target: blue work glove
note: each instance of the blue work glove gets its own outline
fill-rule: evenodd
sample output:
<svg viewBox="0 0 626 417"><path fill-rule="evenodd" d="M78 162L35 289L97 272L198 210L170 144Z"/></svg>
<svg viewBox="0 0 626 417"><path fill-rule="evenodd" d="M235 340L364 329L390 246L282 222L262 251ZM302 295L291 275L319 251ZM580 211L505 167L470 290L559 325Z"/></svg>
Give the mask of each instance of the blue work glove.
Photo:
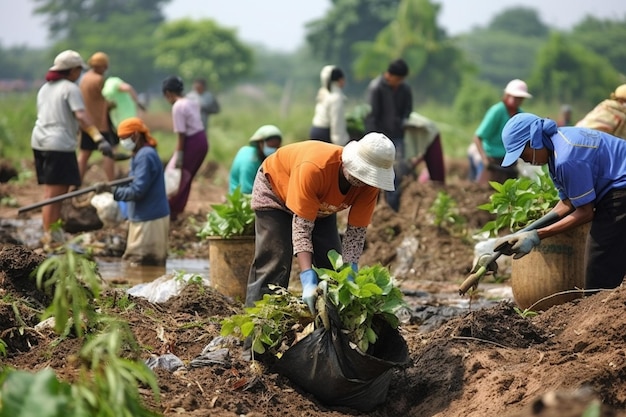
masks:
<svg viewBox="0 0 626 417"><path fill-rule="evenodd" d="M312 314L316 314L315 302L316 304L317 292L318 276L316 272L312 269L308 269L301 272L300 275L300 279L302 286L302 301L307 304Z"/></svg>
<svg viewBox="0 0 626 417"><path fill-rule="evenodd" d="M350 265L351 269L353 273L348 276L348 281L353 282L354 282L355 278L358 273L358 264L355 262L351 262Z"/></svg>
<svg viewBox="0 0 626 417"><path fill-rule="evenodd" d="M533 230L525 232L520 232L513 234L511 234L499 239L495 243L495 251L498 251L506 255L513 255L514 253L513 259L518 259L528 254L532 249L540 244L540 239L536 230Z"/></svg>

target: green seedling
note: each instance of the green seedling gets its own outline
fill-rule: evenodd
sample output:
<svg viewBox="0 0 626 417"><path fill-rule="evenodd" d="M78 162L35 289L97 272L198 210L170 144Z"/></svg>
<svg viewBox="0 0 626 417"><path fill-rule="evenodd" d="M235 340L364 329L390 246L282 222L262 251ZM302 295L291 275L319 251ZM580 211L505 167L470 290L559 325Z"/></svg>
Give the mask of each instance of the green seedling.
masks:
<svg viewBox="0 0 626 417"><path fill-rule="evenodd" d="M533 317L538 315L538 313L537 312L532 310L526 309L523 310L518 307L514 307L514 311L519 315L524 318L528 318Z"/></svg>
<svg viewBox="0 0 626 417"><path fill-rule="evenodd" d="M522 177L515 179L507 179L504 183L490 182L490 186L496 191L490 196L489 203L478 206L480 210L485 210L497 216L494 220L487 222L481 231L489 233L491 237L497 236L500 230L504 229L514 232L520 229L543 216L551 210L559 200L558 193L547 173L543 170L536 180L530 178Z"/></svg>
<svg viewBox="0 0 626 417"><path fill-rule="evenodd" d="M440 191L429 209L429 213L432 214L432 221L435 226L453 233L455 233L462 230L467 221L464 217L460 215L458 209L456 201L448 194L444 191Z"/></svg>
<svg viewBox="0 0 626 417"><path fill-rule="evenodd" d="M399 319L396 314L400 309L406 307L402 293L394 284L388 269L379 264L372 266L365 266L356 273L352 270L351 266L343 263L342 256L332 249L328 256L334 269L315 268L321 280L327 281L327 298L337 309L341 323L349 338L362 352L367 352L369 346L377 341L378 337L375 321L376 317L385 320L392 328L397 328L399 324Z"/></svg>
<svg viewBox="0 0 626 417"><path fill-rule="evenodd" d="M254 227L255 215L251 205L251 196L247 194L242 193L239 186L234 191L226 196L227 203L223 204L217 204L211 205L213 210L207 214L207 220L196 235L201 239L205 239L212 236L227 238L234 236L249 236L254 235Z"/></svg>

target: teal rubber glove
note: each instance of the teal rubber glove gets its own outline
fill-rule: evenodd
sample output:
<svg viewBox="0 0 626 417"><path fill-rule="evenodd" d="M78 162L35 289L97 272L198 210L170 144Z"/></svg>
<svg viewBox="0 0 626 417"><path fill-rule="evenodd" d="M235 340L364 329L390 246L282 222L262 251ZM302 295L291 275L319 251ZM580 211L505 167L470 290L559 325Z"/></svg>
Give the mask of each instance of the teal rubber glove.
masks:
<svg viewBox="0 0 626 417"><path fill-rule="evenodd" d="M316 272L312 269L308 269L301 272L300 275L300 279L302 286L302 301L307 304L312 314L316 314L316 310L315 305L317 297L317 292L318 276Z"/></svg>
<svg viewBox="0 0 626 417"><path fill-rule="evenodd" d="M508 235L500 239L495 242L495 250L501 252L506 255L514 255L512 259L518 259L530 253L532 249L540 244L540 239L536 230L526 231Z"/></svg>

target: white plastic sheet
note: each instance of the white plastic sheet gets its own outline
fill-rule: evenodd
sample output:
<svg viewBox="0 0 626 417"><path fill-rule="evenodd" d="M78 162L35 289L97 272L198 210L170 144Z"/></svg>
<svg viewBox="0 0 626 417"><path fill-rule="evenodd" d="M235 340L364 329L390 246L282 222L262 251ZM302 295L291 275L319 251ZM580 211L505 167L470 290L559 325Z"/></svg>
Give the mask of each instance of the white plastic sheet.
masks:
<svg viewBox="0 0 626 417"><path fill-rule="evenodd" d="M181 276L177 274L167 274L162 276L151 282L138 284L127 290L127 293L133 296L144 298L153 303L162 303L179 294L186 285L188 285L188 281L193 277L197 277L199 275L188 273ZM202 277L202 284L207 287L209 284L208 278Z"/></svg>

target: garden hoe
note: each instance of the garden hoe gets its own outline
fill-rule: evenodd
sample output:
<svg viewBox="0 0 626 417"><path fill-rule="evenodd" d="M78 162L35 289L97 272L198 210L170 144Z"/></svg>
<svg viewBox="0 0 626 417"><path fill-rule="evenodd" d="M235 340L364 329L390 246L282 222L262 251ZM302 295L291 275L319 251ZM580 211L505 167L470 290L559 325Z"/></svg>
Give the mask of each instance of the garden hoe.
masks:
<svg viewBox="0 0 626 417"><path fill-rule="evenodd" d="M33 210L43 206L57 202L91 192L96 191L96 186L90 186L50 198L31 205L22 207L18 209L18 215L27 211ZM133 177L127 177L120 179L114 180L107 183L110 186L115 186L129 183L129 182L133 181Z"/></svg>
<svg viewBox="0 0 626 417"><path fill-rule="evenodd" d="M500 251L495 251L491 253L487 253L480 255L470 274L463 283L459 286L459 294L463 295L472 288L477 288L479 280L487 273L490 272L497 273L497 259L506 251L502 250ZM516 233L519 233L537 229L551 224L560 219L556 212L550 212Z"/></svg>

